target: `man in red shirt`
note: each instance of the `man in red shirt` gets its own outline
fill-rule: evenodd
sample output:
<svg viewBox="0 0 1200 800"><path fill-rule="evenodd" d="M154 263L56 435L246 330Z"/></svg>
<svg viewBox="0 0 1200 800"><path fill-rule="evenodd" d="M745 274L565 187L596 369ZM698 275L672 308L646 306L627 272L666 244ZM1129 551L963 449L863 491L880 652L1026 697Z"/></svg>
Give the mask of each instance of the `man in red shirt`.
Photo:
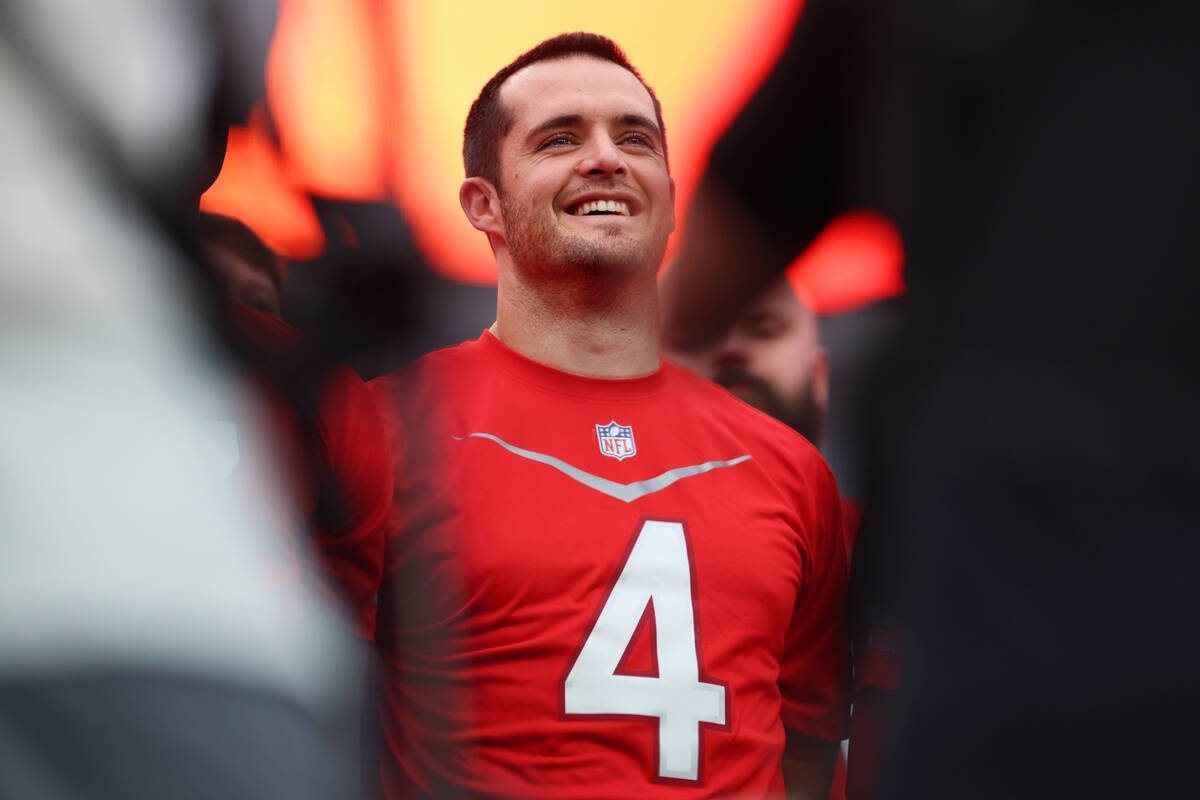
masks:
<svg viewBox="0 0 1200 800"><path fill-rule="evenodd" d="M461 204L471 224L487 235L499 267L497 322L477 340L432 354L371 384L389 419L397 485L376 633L383 660L384 789L390 797L473 796L525 798L704 797L781 797L785 789L796 797L827 798L837 745L847 726L846 564L836 483L816 449L790 429L659 356L656 276L675 217L665 138L658 101L617 47L602 37L578 33L554 37L517 59L487 83L467 118Z"/></svg>

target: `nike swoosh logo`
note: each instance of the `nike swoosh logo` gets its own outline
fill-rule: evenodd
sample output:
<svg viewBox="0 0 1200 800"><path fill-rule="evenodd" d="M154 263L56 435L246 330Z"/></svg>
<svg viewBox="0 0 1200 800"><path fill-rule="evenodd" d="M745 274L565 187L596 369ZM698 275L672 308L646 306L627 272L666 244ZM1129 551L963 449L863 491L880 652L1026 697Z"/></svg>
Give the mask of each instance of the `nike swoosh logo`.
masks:
<svg viewBox="0 0 1200 800"><path fill-rule="evenodd" d="M615 499L630 503L645 496L662 490L682 479L705 473L715 469L734 466L751 459L749 454L725 461L714 461L671 469L657 476L644 480L625 484L599 477L552 456L514 446L491 434L478 432L452 438L460 441L475 437L491 440L515 455L552 467L585 486Z"/></svg>

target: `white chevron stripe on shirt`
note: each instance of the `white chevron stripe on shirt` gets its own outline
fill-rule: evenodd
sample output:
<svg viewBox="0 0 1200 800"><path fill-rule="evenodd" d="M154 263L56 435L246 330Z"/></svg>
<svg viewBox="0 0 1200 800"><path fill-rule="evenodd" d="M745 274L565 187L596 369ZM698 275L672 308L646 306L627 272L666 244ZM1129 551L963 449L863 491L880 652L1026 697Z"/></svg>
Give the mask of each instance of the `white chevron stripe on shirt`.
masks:
<svg viewBox="0 0 1200 800"><path fill-rule="evenodd" d="M734 466L751 459L751 455L747 454L726 461L711 461L699 464L674 468L648 479L624 484L594 475L553 456L517 447L491 434L478 432L452 438L460 441L475 437L487 439L495 442L514 455L549 466L587 487L618 500L629 503L666 488L682 479L705 473L715 469Z"/></svg>

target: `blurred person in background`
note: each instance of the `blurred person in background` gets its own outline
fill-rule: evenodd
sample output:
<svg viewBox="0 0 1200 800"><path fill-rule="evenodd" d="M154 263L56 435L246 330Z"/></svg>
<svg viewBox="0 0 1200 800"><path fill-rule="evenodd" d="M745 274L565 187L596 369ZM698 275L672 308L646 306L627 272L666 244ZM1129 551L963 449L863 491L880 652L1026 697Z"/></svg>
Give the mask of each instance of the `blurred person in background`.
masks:
<svg viewBox="0 0 1200 800"><path fill-rule="evenodd" d="M826 798L847 716L846 568L836 484L817 451L793 431L658 356L657 273L675 218L661 111L653 94L612 41L576 32L547 40L502 69L485 85L467 117L460 202L471 225L488 236L500 273L496 323L477 340L432 354L371 384L392 424L397 497L376 630L383 658L384 785L389 797L781 797Z"/></svg>
<svg viewBox="0 0 1200 800"><path fill-rule="evenodd" d="M261 413L219 421L235 448L230 486L264 509L285 545L280 547L274 591L292 599L297 614L308 615L328 605L348 612L359 639L370 644L374 637L377 592L383 565L385 527L392 497L391 461L382 420L363 380L346 363L321 363L308 347L304 335L280 318L287 265L242 221L201 212L198 222L202 259L223 298L215 325L240 359L239 379ZM364 792L375 785L376 731L373 705L375 670L367 647L356 648L367 668L356 708L341 720L343 743L349 759L366 767ZM270 495L258 494L252 471L266 462L281 481L281 491Z"/></svg>
<svg viewBox="0 0 1200 800"><path fill-rule="evenodd" d="M1187 219L1194 204L1200 112L1187 79L1200 70L1200 53L1193 45L1200 7L1163 2L1140 4L901 2L809 0L780 64L716 149L694 203L682 252L664 279L665 339L677 349L703 348L838 212L857 207L881 209L899 225L907 254L903 323L883 353L861 417L870 437L865 519L856 545L852 595L856 633L877 649L895 649L898 628L905 631L902 697L887 739L877 796L888 798L1182 796L1193 791L1194 767L1186 749L1164 744L1195 740L1200 698L1194 676L1199 667L1191 573L1200 553L1196 504L1200 356L1194 336L1200 233Z"/></svg>
<svg viewBox="0 0 1200 800"><path fill-rule="evenodd" d="M240 221L223 215L202 212L199 216L199 235L204 261L216 278L223 293L233 300L248 307L282 320L283 290L290 267L282 256L268 248L256 234Z"/></svg>
<svg viewBox="0 0 1200 800"><path fill-rule="evenodd" d="M363 380L346 364L322 365L306 350L302 333L280 319L281 299L286 270L283 260L240 221L204 212L198 217L202 257L224 296L221 323L223 334L244 361L244 373L269 423L265 431L248 431L231 420L239 446L266 442L268 458L284 479L285 505L272 507L274 519L291 546L288 569L296 590L345 607L352 613L359 636L370 642L374 634L375 596L382 569L385 524L392 493L391 462L381 419Z"/></svg>
<svg viewBox="0 0 1200 800"><path fill-rule="evenodd" d="M205 333L189 236L212 133L223 130L246 86L223 81L228 72L259 75L273 5L115 1L91 5L49 0L0 6L0 153L6 178L0 188L0 307L0 456L7 476L0 505L0 796L28 798L344 798L352 784L335 727L352 692L353 659L345 635L324 610L300 618L271 584L279 544L261 510L229 492L227 451L213 435L212 420L253 413L240 404L214 341ZM245 470L259 499L281 491L265 465ZM229 67L243 58L260 66L257 72Z"/></svg>
<svg viewBox="0 0 1200 800"><path fill-rule="evenodd" d="M712 346L700 352L668 353L676 361L728 389L740 399L783 422L819 448L829 405L829 355L821 345L819 321L785 276L779 276L743 312Z"/></svg>

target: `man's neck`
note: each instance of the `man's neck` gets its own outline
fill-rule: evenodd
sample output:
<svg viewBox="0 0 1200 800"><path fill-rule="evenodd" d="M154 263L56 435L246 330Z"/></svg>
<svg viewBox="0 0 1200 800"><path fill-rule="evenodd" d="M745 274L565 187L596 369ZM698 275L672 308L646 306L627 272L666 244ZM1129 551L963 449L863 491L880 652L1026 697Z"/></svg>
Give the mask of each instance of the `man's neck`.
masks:
<svg viewBox="0 0 1200 800"><path fill-rule="evenodd" d="M612 379L637 377L654 373L660 365L656 282L653 274L607 284L598 278L541 282L536 287L522 280L510 270L500 270L497 322L490 329L505 345L530 359L562 371L585 376Z"/></svg>

